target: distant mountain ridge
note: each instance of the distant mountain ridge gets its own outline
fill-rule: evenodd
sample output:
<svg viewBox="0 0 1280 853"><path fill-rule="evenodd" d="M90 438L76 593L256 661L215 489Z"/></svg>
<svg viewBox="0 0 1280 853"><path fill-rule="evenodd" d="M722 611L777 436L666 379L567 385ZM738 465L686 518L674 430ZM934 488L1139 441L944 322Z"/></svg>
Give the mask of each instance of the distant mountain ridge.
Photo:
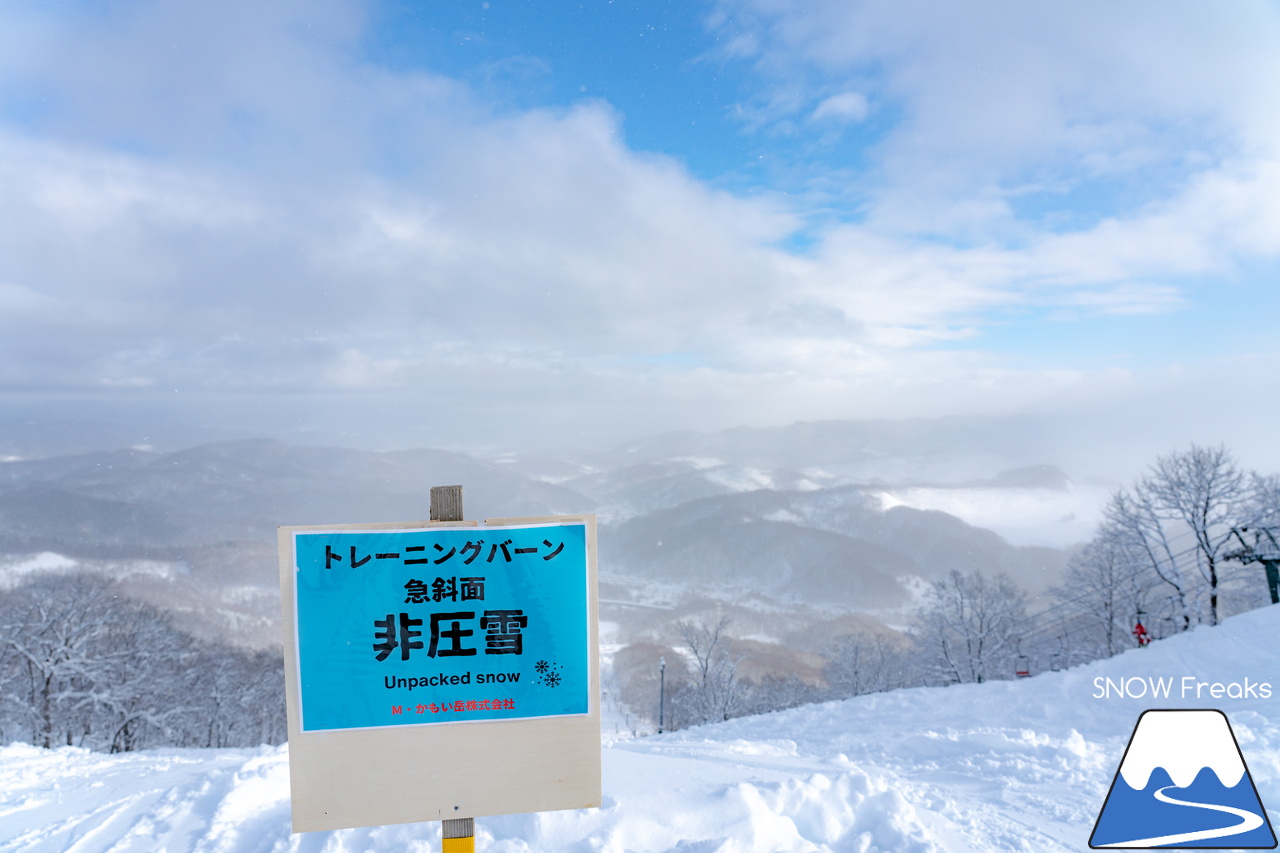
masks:
<svg viewBox="0 0 1280 853"><path fill-rule="evenodd" d="M644 514L606 528L610 535L601 539L601 559L611 572L699 584L732 584L756 590L760 598L804 601L868 610L905 607L910 601L909 579L939 579L951 571L1004 571L1034 590L1053 580L1065 564L1065 554L1055 549L1014 547L990 531L975 528L946 513L898 507L882 510L875 499L854 486L801 492L760 490L703 498Z"/></svg>
<svg viewBox="0 0 1280 853"><path fill-rule="evenodd" d="M800 425L765 436L749 430L682 439L674 435L604 453L584 451L559 457L480 459L457 452L425 449L381 452L288 444L268 439L223 441L172 452L130 449L0 463L0 564L35 565L21 556L51 551L125 579L149 599L210 621L206 630L243 632L269 639L278 615L275 540L277 525L424 520L432 485L463 484L467 518L597 513L600 520L600 574L609 587L607 617L629 632L662 633L663 625L712 607L733 607L761 635L784 636L810 622L808 611L871 615L898 624L918 598L921 584L955 570L1005 571L1035 592L1059 575L1067 555L1059 549L1019 547L947 513L896 505L863 479L859 461L875 457L882 472L883 426ZM1014 457L957 460L927 448L907 464L913 482L927 478L995 490L1053 490L1067 481L1060 471L1045 464L1009 469ZM825 466L800 464L809 438ZM135 572L129 560L165 563ZM848 440L859 433L871 444L855 447ZM971 437L956 446L967 452L977 440Z"/></svg>
<svg viewBox="0 0 1280 853"><path fill-rule="evenodd" d="M277 525L423 519L428 515L430 486L465 482L468 514L477 517L496 515L542 515L591 511L594 501L563 487L531 480L462 454L433 450L378 452L288 445L268 438L216 443L171 453L130 450L0 464L0 551L22 551L28 542L94 557L94 545L139 547L192 546L238 541L273 542Z"/></svg>
<svg viewBox="0 0 1280 853"><path fill-rule="evenodd" d="M896 483L916 480L954 482L990 476L997 471L1041 464L1054 442L1045 440L1038 420L1025 418L948 418L928 419L799 422L779 427L737 427L710 433L676 432L627 443L603 452L583 455L589 464L608 470L627 464L668 460L681 457L713 459L722 464L765 469L792 469L798 471L823 468L865 480L880 479Z"/></svg>

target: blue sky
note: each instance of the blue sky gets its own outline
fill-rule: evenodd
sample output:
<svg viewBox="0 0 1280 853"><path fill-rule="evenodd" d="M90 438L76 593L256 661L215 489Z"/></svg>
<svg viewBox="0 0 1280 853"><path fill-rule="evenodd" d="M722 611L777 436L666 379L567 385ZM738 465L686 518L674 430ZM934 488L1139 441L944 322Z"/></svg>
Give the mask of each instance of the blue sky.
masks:
<svg viewBox="0 0 1280 853"><path fill-rule="evenodd" d="M737 33L732 20L709 4L690 1L604 2L388 3L377 7L363 43L363 56L370 62L404 71L440 72L466 82L498 109L567 108L587 100L600 100L618 113L629 148L675 158L698 179L740 192L804 192L836 171L866 167L868 146L882 136L893 119L891 104L850 127L830 122L805 129L762 126L747 116L760 92L758 75L726 53L726 43ZM840 213L856 216L856 206L848 205Z"/></svg>
<svg viewBox="0 0 1280 853"><path fill-rule="evenodd" d="M931 2L742 0L518 2L116 0L58 4L15 2L0 11L0 399L13 407L55 402L107 412L142 411L287 435L332 435L364 443L520 446L567 435L602 445L657 431L836 418L1060 413L1088 421L1152 417L1164 442L1227 440L1265 448L1280 352L1266 322L1275 315L1280 259L1280 11L1274 3ZM1221 402L1263 400L1252 424L1223 423ZM333 411L376 412L375 424L333 423Z"/></svg>

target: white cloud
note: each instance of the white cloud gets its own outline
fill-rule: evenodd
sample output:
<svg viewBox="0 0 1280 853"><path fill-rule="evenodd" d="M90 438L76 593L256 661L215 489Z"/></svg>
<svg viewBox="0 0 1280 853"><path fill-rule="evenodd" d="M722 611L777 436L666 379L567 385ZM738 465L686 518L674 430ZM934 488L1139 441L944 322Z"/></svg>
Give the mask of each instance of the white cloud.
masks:
<svg viewBox="0 0 1280 853"><path fill-rule="evenodd" d="M818 98L831 79L866 79L901 120L879 147L880 188L871 201L871 222L900 231L956 233L965 224L986 228L1010 217L1007 207L968 205L973 196L995 190L997 197L1029 181L1064 180L1068 186L1131 177L1139 167L1150 171L1146 189L1157 198L1193 173L1235 155L1274 160L1280 148L1274 129L1280 116L1280 103L1273 95L1280 83L1280 10L1264 0L1235 4L1229 10L1192 2L1087 3L1061 4L999 0L965 4L931 3L907 9L888 0L824 0L802 4L772 0L720 0L720 19L727 33L749 33L756 48L750 60L764 82L763 103L782 90L799 104L805 91Z"/></svg>
<svg viewBox="0 0 1280 853"><path fill-rule="evenodd" d="M827 97L821 101L813 111L811 117L812 121L832 120L840 123L859 122L866 118L869 107L866 97L859 92L844 92Z"/></svg>
<svg viewBox="0 0 1280 853"><path fill-rule="evenodd" d="M804 15L772 0L721 3L764 22L734 40L734 56L782 80L795 68L820 69L821 85L788 98L764 90L757 119L856 124L891 101L903 118L878 147L866 181L875 188L865 221L828 225L807 254L779 248L807 216L806 200L732 194L699 181L675 161L628 149L620 116L597 100L562 110L494 111L463 85L435 74L383 70L359 59L360 6L343 3L193 4L147 0L67 23L23 6L22 32L53 47L7 53L0 35L0 74L56 96L48 117L0 129L0 389L181 388L215 393L364 393L414 412L508 406L533 428L552 430L560 418L618 431L804 418L1015 411L1127 388L1139 380L1069 363L1052 372L977 351L994 311L1064 309L1074 316L1154 314L1188 305L1179 277L1228 273L1235 265L1280 253L1280 151L1264 129L1276 116L1275 14L1251 4L1227 24L1189 5L1163 16L1096 5L1090 26L1062 6L989 3L908 16L897 3L819 3ZM1071 193L1090 180L1126 180L1151 168L1160 185L1073 228L1049 227L1017 213L1026 195Z"/></svg>

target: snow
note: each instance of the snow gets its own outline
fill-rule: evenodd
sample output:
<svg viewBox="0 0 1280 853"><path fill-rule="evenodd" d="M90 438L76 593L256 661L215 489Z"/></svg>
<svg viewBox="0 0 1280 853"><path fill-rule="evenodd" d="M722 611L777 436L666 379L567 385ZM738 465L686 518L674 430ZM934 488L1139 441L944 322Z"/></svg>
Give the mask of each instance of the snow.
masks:
<svg viewBox="0 0 1280 853"><path fill-rule="evenodd" d="M921 510L937 510L956 516L971 525L993 530L1012 544L1023 546L1067 547L1087 541L1093 536L1104 506L1111 493L1108 487L1072 484L1066 490L1027 488L954 487L919 487L885 490L878 493L882 510L902 505Z"/></svg>
<svg viewBox="0 0 1280 853"><path fill-rule="evenodd" d="M39 573L70 573L82 570L88 570L119 579L142 576L169 580L181 571L180 564L173 562L146 560L97 560L83 561L53 552L41 552L35 554L0 557L0 589L10 589L28 580L31 575Z"/></svg>
<svg viewBox="0 0 1280 853"><path fill-rule="evenodd" d="M79 563L75 560L53 552L41 552L36 554L0 560L0 587L10 588L20 583L33 573L42 572L71 571L79 567Z"/></svg>
<svg viewBox="0 0 1280 853"><path fill-rule="evenodd" d="M689 463L696 470L708 470L723 466L725 463L718 458L712 457L684 456L686 457L674 457L672 461Z"/></svg>
<svg viewBox="0 0 1280 853"><path fill-rule="evenodd" d="M1016 681L896 691L645 738L606 741L603 748L604 803L597 809L479 818L476 850L502 853L611 851L615 853L771 853L781 851L946 853L1083 850L1135 723L1146 708L1221 708L1230 721L1264 805L1280 802L1280 685L1269 681L1280 669L1280 608L1270 606L1091 665ZM431 823L290 835L287 749L164 750L110 757L69 747L48 751L13 743L0 749L0 851L201 851L205 853L439 851L440 825ZM1170 694L1156 699L1105 687L1163 678ZM1269 697L1242 687L1270 683ZM1208 699L1213 684L1223 685L1219 699Z"/></svg>
<svg viewBox="0 0 1280 853"><path fill-rule="evenodd" d="M768 472L750 467L737 467L723 466L712 470L705 475L706 479L723 487L733 492L742 492L774 488L774 481Z"/></svg>
<svg viewBox="0 0 1280 853"><path fill-rule="evenodd" d="M775 522L795 524L803 524L803 519L794 512L788 509L777 509L763 516L764 520Z"/></svg>

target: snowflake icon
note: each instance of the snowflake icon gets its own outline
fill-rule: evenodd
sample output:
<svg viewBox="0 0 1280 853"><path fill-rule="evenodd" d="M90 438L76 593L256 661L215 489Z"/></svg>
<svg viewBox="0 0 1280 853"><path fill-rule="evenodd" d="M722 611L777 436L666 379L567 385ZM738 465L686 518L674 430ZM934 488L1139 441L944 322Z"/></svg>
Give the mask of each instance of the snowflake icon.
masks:
<svg viewBox="0 0 1280 853"><path fill-rule="evenodd" d="M559 671L563 668L558 664L544 660L540 660L535 663L534 668L538 675L534 680L534 683L549 687L554 687L562 683L563 677Z"/></svg>

